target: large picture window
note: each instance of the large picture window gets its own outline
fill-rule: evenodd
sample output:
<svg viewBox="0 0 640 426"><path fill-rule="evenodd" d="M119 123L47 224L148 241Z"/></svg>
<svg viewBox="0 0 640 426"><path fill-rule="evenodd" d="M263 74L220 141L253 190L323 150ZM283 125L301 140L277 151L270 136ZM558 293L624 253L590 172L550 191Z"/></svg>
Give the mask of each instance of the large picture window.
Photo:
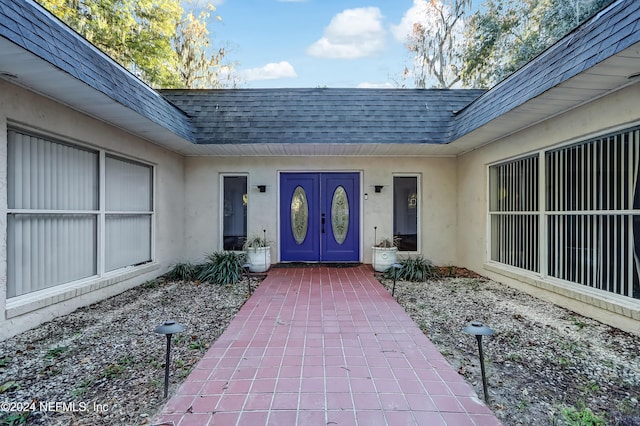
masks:
<svg viewBox="0 0 640 426"><path fill-rule="evenodd" d="M123 267L151 261L152 167L107 155L101 152L12 129L8 131L8 182L7 195L8 207L7 230L7 297L13 297L102 274ZM104 170L104 182L101 182L101 170Z"/></svg>
<svg viewBox="0 0 640 426"><path fill-rule="evenodd" d="M546 203L548 230L548 275L630 297L640 298L638 256L640 249L640 192L638 186L640 151L639 130L636 129L547 152L545 156L546 178Z"/></svg>
<svg viewBox="0 0 640 426"><path fill-rule="evenodd" d="M531 157L490 167L490 200L491 260L528 270L566 281L634 298L640 299L640 128L629 130L543 152ZM521 261L534 255L545 262ZM537 223L542 220L545 226L542 230ZM538 199L544 200L543 205L538 206ZM539 188L538 180L545 182Z"/></svg>

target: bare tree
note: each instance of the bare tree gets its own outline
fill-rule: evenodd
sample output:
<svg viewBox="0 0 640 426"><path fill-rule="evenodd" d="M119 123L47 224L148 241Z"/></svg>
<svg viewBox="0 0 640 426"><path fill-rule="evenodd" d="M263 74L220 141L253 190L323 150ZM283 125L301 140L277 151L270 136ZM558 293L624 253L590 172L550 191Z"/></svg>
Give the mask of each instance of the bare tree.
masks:
<svg viewBox="0 0 640 426"><path fill-rule="evenodd" d="M208 88L235 87L237 83L232 74L233 64L225 62L227 51L224 46L212 50L211 37L207 28L212 12L215 12L215 7L208 3L206 8L202 9L196 16L192 10L185 14L178 26L174 40L174 49L178 56L178 71L182 85L186 88ZM217 21L222 19L218 16L214 16Z"/></svg>
<svg viewBox="0 0 640 426"><path fill-rule="evenodd" d="M404 71L404 78L413 78L415 87L422 88L431 87L450 88L461 80L460 73L462 66L462 54L464 34L464 18L471 5L471 0L423 0L419 20L413 24L412 32L408 36L407 48L413 56L411 68L406 67Z"/></svg>

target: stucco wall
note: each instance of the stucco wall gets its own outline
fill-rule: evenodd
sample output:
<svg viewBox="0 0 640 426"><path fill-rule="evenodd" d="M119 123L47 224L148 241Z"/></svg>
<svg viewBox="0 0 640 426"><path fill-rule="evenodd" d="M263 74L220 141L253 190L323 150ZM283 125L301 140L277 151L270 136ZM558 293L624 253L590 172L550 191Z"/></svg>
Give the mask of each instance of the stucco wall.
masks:
<svg viewBox="0 0 640 426"><path fill-rule="evenodd" d="M393 173L415 173L420 175L422 193L420 199L422 238L422 255L438 264L452 264L456 258L455 238L456 216L455 212L456 160L452 158L306 157L189 157L185 160L186 180L186 227L185 250L187 260L198 261L206 253L221 249L219 196L220 186L220 175L224 173L246 173L248 177L249 192L248 213L248 235L261 234L263 229L267 229L267 238L277 244L272 253L275 261L279 261L278 239L278 173L290 171L351 171L362 172L362 220L361 225L363 245L362 262L371 263L371 248L374 237L374 226L377 226L377 237L389 236L393 233L392 210ZM260 193L255 185L267 185L266 193ZM374 193L374 185L385 185L380 193Z"/></svg>
<svg viewBox="0 0 640 426"><path fill-rule="evenodd" d="M487 176L489 164L561 144L583 140L611 131L637 124L640 120L640 85L636 84L504 139L458 157L457 178L458 227L457 231L458 263L481 274L521 288L539 297L553 301L581 313L640 334L639 316L634 320L629 317L640 315L640 302L628 298L616 299L597 291L593 294L586 295L578 285L566 289L540 282L535 278L487 266ZM602 298L609 300L603 303ZM636 313L632 313L635 305ZM573 293L573 287L578 291Z"/></svg>
<svg viewBox="0 0 640 426"><path fill-rule="evenodd" d="M120 292L163 273L167 267L182 255L184 236L184 163L182 157L116 128L4 81L0 80L0 340L13 335L50 319ZM6 281L7 155L7 125L13 124L43 134L71 142L83 143L135 159L139 159L155 165L155 204L156 208L155 263L128 269L125 273L110 275L108 279L89 280L60 294L53 290L49 291L47 296L33 297L31 301L7 310Z"/></svg>

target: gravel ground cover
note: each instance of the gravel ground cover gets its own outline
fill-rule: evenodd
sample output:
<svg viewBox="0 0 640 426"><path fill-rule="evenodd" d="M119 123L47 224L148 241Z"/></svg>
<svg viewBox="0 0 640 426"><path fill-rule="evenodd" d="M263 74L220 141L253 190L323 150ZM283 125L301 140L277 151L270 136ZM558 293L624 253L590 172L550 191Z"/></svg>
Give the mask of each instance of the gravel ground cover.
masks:
<svg viewBox="0 0 640 426"><path fill-rule="evenodd" d="M444 275L451 273L455 276L430 281L426 283L397 282L395 294L400 303L446 358L473 387L481 399L483 395L477 340L461 331L471 321L478 320L494 329L495 335L482 338L490 399L489 406L505 425L640 425L640 337L613 328L462 269L455 268L450 271L443 269ZM382 279L384 285L390 290L393 281Z"/></svg>
<svg viewBox="0 0 640 426"><path fill-rule="evenodd" d="M442 271L449 276L424 283L397 282L396 292L399 302L456 369L471 383L481 398L482 388L476 340L460 330L471 321L480 320L495 330L495 335L484 339L491 408L505 425L640 425L640 337L604 325L459 268L449 268ZM81 309L0 343L0 403L24 404L36 409L0 413L0 424L85 425L147 425L166 401L163 396L165 337L153 333L153 329L168 318L185 325L187 331L173 336L170 393L182 382L205 351L224 330L247 298L247 281L231 287L189 282L166 282L154 280L107 300ZM392 281L380 279L390 290ZM260 280L252 280L253 288Z"/></svg>
<svg viewBox="0 0 640 426"><path fill-rule="evenodd" d="M27 410L0 413L0 425L22 422L47 425L135 425L150 424L153 416L166 401L163 397L166 337L152 331L169 318L185 326L185 332L172 336L172 358L169 396L189 373L194 365L226 327L246 300L248 289L246 279L233 287L204 283L151 281L114 297L78 310L0 343L0 403L23 404ZM259 283L253 279L252 287Z"/></svg>

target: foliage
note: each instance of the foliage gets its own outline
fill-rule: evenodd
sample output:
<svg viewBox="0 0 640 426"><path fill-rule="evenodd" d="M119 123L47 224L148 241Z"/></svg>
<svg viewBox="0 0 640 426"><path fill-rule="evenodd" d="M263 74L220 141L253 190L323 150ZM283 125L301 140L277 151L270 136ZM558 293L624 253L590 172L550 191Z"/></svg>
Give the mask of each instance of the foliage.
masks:
<svg viewBox="0 0 640 426"><path fill-rule="evenodd" d="M184 263L177 263L165 274L165 278L170 281L195 281L198 270L197 272L197 266L191 263L186 262Z"/></svg>
<svg viewBox="0 0 640 426"><path fill-rule="evenodd" d="M268 242L265 238L256 235L245 239L245 241L243 245L243 250L260 248L265 247L269 247L270 245L269 240Z"/></svg>
<svg viewBox="0 0 640 426"><path fill-rule="evenodd" d="M394 236L393 239L387 238L382 238L376 242L375 247L382 248L388 248L397 247L399 243L399 238Z"/></svg>
<svg viewBox="0 0 640 426"><path fill-rule="evenodd" d="M236 87L237 82L233 80L231 72L233 65L225 62L227 50L222 46L212 53L211 35L207 29L211 15L215 10L214 6L210 4L196 15L192 9L179 22L173 42L174 49L178 58L178 64L177 71L180 77L181 87L194 89L219 88L230 86ZM221 22L221 17L216 15L215 19Z"/></svg>
<svg viewBox="0 0 640 426"><path fill-rule="evenodd" d="M409 257L400 261L402 268L397 271L396 279L417 282L423 282L431 278L436 277L436 270L432 262L426 259L422 256L415 257ZM389 268L386 272L386 278L393 279L396 272L395 268Z"/></svg>
<svg viewBox="0 0 640 426"><path fill-rule="evenodd" d="M148 280L142 284L143 288L151 289L155 289L156 288L161 284L161 280L158 278L154 279Z"/></svg>
<svg viewBox="0 0 640 426"><path fill-rule="evenodd" d="M20 389L20 386L18 382L14 381L8 381L0 386L0 394L7 392L7 391L15 389L15 390Z"/></svg>
<svg viewBox="0 0 640 426"><path fill-rule="evenodd" d="M429 86L440 88L450 88L460 81L460 70L462 66L462 59L464 28L463 19L472 2L471 0L422 0L421 22L415 22L411 33L408 38L407 48L413 56L413 63L410 69L405 67L404 78L412 76L416 88L426 88L429 82L435 79L435 83Z"/></svg>
<svg viewBox="0 0 640 426"><path fill-rule="evenodd" d="M197 278L202 281L206 281L213 284L235 284L239 282L242 277L243 271L243 266L245 262L245 254L236 252L226 251L224 252L215 252L207 256L207 262L199 267Z"/></svg>
<svg viewBox="0 0 640 426"><path fill-rule="evenodd" d="M593 413L589 408L581 406L579 410L573 407L568 408L563 408L561 412L562 417L566 424L573 426L602 426L606 425L606 421L601 417Z"/></svg>
<svg viewBox="0 0 640 426"><path fill-rule="evenodd" d="M10 413L5 416L0 416L0 425L5 425L10 426L24 424L26 423L32 412L33 411L25 411L20 413Z"/></svg>
<svg viewBox="0 0 640 426"><path fill-rule="evenodd" d="M204 341L200 340L196 340L189 343L188 348L191 350L197 350L201 352L205 352L208 347L208 346Z"/></svg>
<svg viewBox="0 0 640 426"><path fill-rule="evenodd" d="M173 71L177 64L177 57L171 46L171 38L175 31L183 11L179 0L39 0L42 5L123 66L149 83L154 86L171 87L179 83L177 74Z"/></svg>
<svg viewBox="0 0 640 426"><path fill-rule="evenodd" d="M193 11L185 12L181 0L37 0L47 9L124 67L154 87L171 88L188 88L219 87L220 65L226 53L225 49L220 49L208 58L207 53L211 46L209 34L206 28L213 6L208 4L203 12L194 17Z"/></svg>
<svg viewBox="0 0 640 426"><path fill-rule="evenodd" d="M85 395L94 382L94 378L90 378L82 381L78 387L72 391L72 395L75 397L81 397Z"/></svg>
<svg viewBox="0 0 640 426"><path fill-rule="evenodd" d="M60 358L64 352L65 353L68 349L68 347L62 346L56 346L55 348L49 349L47 353L46 358L52 359L56 358Z"/></svg>
<svg viewBox="0 0 640 426"><path fill-rule="evenodd" d="M551 45L613 0L487 0L481 9L472 16L467 26L466 43L464 50L464 66L462 70L462 78L465 85L479 87L490 87L508 76Z"/></svg>
<svg viewBox="0 0 640 426"><path fill-rule="evenodd" d="M129 356L125 356L117 361L116 363L112 363L108 365L104 371L102 372L102 376L108 379L113 379L119 376L125 372L126 368L130 366L135 364L135 360Z"/></svg>

